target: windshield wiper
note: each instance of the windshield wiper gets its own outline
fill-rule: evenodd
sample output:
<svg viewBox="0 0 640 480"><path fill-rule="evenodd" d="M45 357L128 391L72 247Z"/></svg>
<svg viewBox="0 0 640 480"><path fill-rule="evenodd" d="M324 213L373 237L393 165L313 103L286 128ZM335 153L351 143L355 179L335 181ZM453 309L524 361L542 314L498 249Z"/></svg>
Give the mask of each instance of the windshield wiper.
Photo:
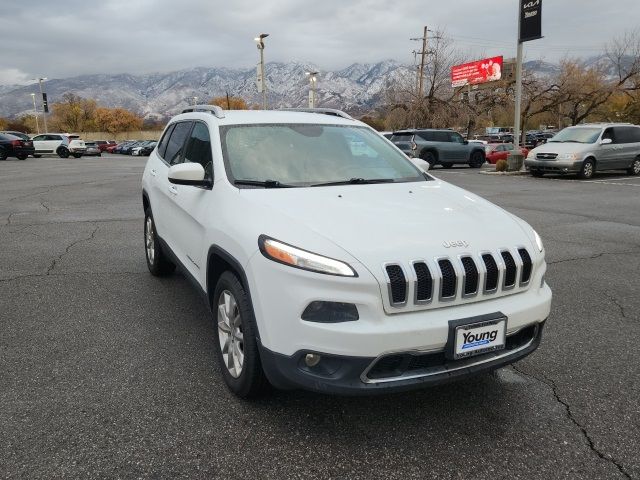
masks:
<svg viewBox="0 0 640 480"><path fill-rule="evenodd" d="M275 180L268 179L263 181L255 180L248 180L240 179L234 181L234 185L242 185L261 186L265 188L295 188L294 185L285 184Z"/></svg>
<svg viewBox="0 0 640 480"><path fill-rule="evenodd" d="M368 184L389 183L393 183L395 180L391 178L365 179L363 178L352 178L348 180L330 182L311 184L310 187L327 186L345 185L354 184Z"/></svg>

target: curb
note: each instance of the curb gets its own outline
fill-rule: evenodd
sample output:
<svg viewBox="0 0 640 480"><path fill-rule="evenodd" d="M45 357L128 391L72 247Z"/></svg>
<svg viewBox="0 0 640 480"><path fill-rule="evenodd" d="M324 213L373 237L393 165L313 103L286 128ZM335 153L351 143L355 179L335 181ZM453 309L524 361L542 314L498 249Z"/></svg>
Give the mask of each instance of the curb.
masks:
<svg viewBox="0 0 640 480"><path fill-rule="evenodd" d="M526 171L503 172L487 171L482 171L477 173L488 175L495 175L514 176L526 176L530 175L530 172Z"/></svg>

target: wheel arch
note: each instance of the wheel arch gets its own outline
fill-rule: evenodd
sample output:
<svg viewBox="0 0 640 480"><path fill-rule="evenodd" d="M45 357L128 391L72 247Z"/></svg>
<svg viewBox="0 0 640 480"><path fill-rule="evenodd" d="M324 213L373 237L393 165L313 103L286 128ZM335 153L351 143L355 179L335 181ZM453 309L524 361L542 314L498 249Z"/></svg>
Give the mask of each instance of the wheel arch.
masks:
<svg viewBox="0 0 640 480"><path fill-rule="evenodd" d="M143 209L146 213L147 208L150 208L150 203L148 195L146 191L144 189L142 192L142 197Z"/></svg>
<svg viewBox="0 0 640 480"><path fill-rule="evenodd" d="M439 154L436 148L435 148L431 146L426 146L425 148L424 146L420 152L419 158L424 159L423 157L426 153L430 153L434 155L436 161L439 161Z"/></svg>

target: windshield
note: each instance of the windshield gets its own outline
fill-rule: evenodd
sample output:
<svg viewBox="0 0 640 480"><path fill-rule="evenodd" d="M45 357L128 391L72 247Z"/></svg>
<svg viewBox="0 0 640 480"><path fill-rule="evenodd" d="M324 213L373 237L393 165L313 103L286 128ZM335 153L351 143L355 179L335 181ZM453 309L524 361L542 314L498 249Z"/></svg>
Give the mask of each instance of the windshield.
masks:
<svg viewBox="0 0 640 480"><path fill-rule="evenodd" d="M221 127L222 148L228 175L231 182L266 182L283 186L314 186L332 183L364 183L425 181L427 177L404 156L379 135L365 127L309 124L257 124L253 125L234 125Z"/></svg>
<svg viewBox="0 0 640 480"><path fill-rule="evenodd" d="M549 140L549 142L557 142L561 143L565 142L576 143L595 143L599 136L602 130L601 128L596 128L570 127L564 129Z"/></svg>

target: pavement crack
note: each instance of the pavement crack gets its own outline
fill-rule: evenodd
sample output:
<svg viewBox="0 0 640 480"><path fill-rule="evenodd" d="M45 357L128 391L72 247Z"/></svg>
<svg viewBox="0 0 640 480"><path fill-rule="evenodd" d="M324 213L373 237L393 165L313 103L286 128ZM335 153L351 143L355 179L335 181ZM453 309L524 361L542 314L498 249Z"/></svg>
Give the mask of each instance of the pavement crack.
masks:
<svg viewBox="0 0 640 480"><path fill-rule="evenodd" d="M46 209L47 214L51 213L50 212L50 209L44 201L41 201L40 204L44 209Z"/></svg>
<svg viewBox="0 0 640 480"><path fill-rule="evenodd" d="M594 453L601 459L614 465L623 476L631 480L632 478L621 463L610 455L606 455L598 449L586 428L576 419L568 402L562 399L558 392L555 382L542 373L542 379L531 373L524 371L516 365L512 365L512 368L519 373L549 387L556 401L564 407L568 419L580 430L590 449Z"/></svg>
<svg viewBox="0 0 640 480"><path fill-rule="evenodd" d="M629 255L640 254L640 251L634 250L635 251L612 252L601 252L597 254L589 256L583 257L576 257L560 260L555 261L547 262L548 265L554 265L562 263L578 261L585 260L590 260L599 258L606 255L613 255L611 256L619 255Z"/></svg>
<svg viewBox="0 0 640 480"><path fill-rule="evenodd" d="M120 272L116 271L112 272L101 272L79 271L74 272L56 273L46 273L30 274L18 275L6 278L0 278L0 283L7 283L26 278L55 277L66 277L86 275L102 276L115 275L148 275L147 271L134 272L124 271Z"/></svg>
<svg viewBox="0 0 640 480"><path fill-rule="evenodd" d="M618 299L607 291L605 291L604 294L608 299L609 301L615 305L618 309L622 318L626 319L627 320L634 320L634 318L630 316L628 316L624 307L618 300Z"/></svg>
<svg viewBox="0 0 640 480"><path fill-rule="evenodd" d="M47 267L46 275L50 275L55 268L58 262L76 245L80 243L92 240L95 236L95 235L99 228L99 226L95 226L94 230L92 232L89 237L76 240L68 245L65 249L65 251L56 258L52 260L52 261L48 268Z"/></svg>
<svg viewBox="0 0 640 480"><path fill-rule="evenodd" d="M6 221L5 226L7 226L11 225L11 220L12 216L17 212L11 212L7 217Z"/></svg>

